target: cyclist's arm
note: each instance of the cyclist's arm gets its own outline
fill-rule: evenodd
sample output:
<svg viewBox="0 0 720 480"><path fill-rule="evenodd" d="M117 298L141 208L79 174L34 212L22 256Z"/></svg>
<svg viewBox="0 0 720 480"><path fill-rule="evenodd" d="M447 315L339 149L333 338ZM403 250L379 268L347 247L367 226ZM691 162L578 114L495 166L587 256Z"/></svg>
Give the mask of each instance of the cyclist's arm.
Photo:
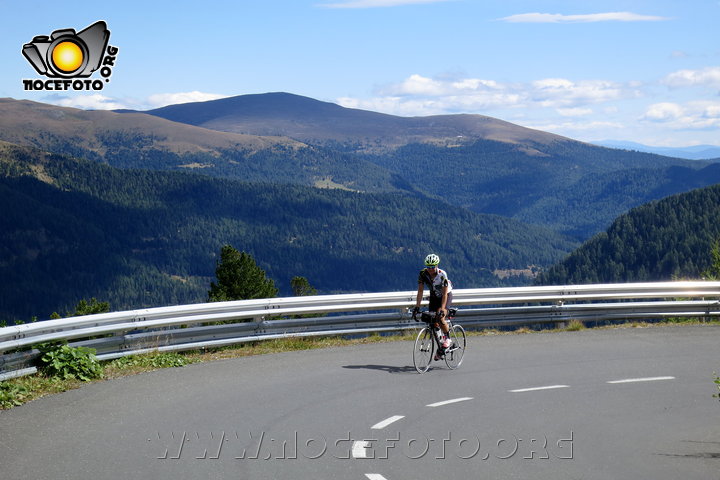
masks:
<svg viewBox="0 0 720 480"><path fill-rule="evenodd" d="M418 290L416 298L416 307L419 308L422 302L423 295L424 289L424 285L421 281L418 284Z"/></svg>

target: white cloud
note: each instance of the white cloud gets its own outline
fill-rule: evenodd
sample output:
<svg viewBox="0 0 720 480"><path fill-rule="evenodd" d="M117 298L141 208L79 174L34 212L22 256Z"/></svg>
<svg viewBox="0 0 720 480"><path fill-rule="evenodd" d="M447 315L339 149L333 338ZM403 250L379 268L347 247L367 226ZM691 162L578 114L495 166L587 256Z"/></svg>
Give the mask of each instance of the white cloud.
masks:
<svg viewBox="0 0 720 480"><path fill-rule="evenodd" d="M158 108L169 105L196 102L200 102L219 99L228 97L225 95L215 94L196 91L192 91L190 92L168 93L150 95L145 103L151 107L149 108Z"/></svg>
<svg viewBox="0 0 720 480"><path fill-rule="evenodd" d="M577 117L591 115L593 112L593 110L588 108L560 108L556 110L561 116L568 117Z"/></svg>
<svg viewBox="0 0 720 480"><path fill-rule="evenodd" d="M487 112L489 110L527 108L555 108L562 116L580 116L589 115L594 112L586 106L641 96L637 86L600 80L588 80L575 82L562 78L551 78L538 80L530 83L503 83L487 79L472 78L440 79L414 74L399 83L384 86L376 89L376 97L370 99L358 100L345 97L338 100L340 104L347 107L373 110L398 115L427 115L441 113Z"/></svg>
<svg viewBox="0 0 720 480"><path fill-rule="evenodd" d="M649 106L641 119L652 121L661 122L676 120L683 115L683 109L680 105L673 103L666 102L662 103L657 103Z"/></svg>
<svg viewBox="0 0 720 480"><path fill-rule="evenodd" d="M616 122L594 121L589 121L587 122L568 122L549 124L525 125L529 128L561 134L570 134L570 132L582 132L598 130L606 130L610 129L614 130L626 128L623 124Z"/></svg>
<svg viewBox="0 0 720 480"><path fill-rule="evenodd" d="M397 115L426 115L459 112L476 111L517 106L525 101L522 89L515 86L502 84L491 80L473 78L457 79L435 79L415 74L398 83L384 86L376 90L377 97L367 100L356 100L349 98L342 98L338 100L341 105L354 108L372 109Z"/></svg>
<svg viewBox="0 0 720 480"><path fill-rule="evenodd" d="M439 80L421 76L422 75L414 74L398 84L391 85L380 89L379 93L383 95L390 95L407 96L416 95L437 96L460 95L473 95L483 92L496 92L506 89L503 85L491 80L477 79Z"/></svg>
<svg viewBox="0 0 720 480"><path fill-rule="evenodd" d="M456 81L452 83L452 87L457 89L468 90L478 90L483 87L491 89L497 89L502 87L496 81L479 79L461 79L463 80Z"/></svg>
<svg viewBox="0 0 720 480"><path fill-rule="evenodd" d="M703 116L707 118L720 118L720 102L708 102L709 104L703 107Z"/></svg>
<svg viewBox="0 0 720 480"><path fill-rule="evenodd" d="M671 58L677 58L681 59L685 58L689 58L691 56L687 52L679 50L678 50L671 52Z"/></svg>
<svg viewBox="0 0 720 480"><path fill-rule="evenodd" d="M436 96L448 94L449 90L447 84L441 81L434 80L417 74L414 74L399 84L394 86L391 86L388 91L400 95L423 95Z"/></svg>
<svg viewBox="0 0 720 480"><path fill-rule="evenodd" d="M499 19L499 20L511 23L585 23L615 21L626 22L657 21L662 21L669 20L669 18L656 16L642 15L629 12L611 12L607 13L603 13L576 15L553 14L543 13L530 13L513 15Z"/></svg>
<svg viewBox="0 0 720 480"><path fill-rule="evenodd" d="M49 103L60 106L76 108L87 110L111 110L127 108L126 104L100 94L93 94L91 95L87 95L71 97L54 96L46 99Z"/></svg>
<svg viewBox="0 0 720 480"><path fill-rule="evenodd" d="M565 79L556 78L552 79L544 79L532 82L531 89L532 99L545 107L566 108L620 99L638 95L627 86L623 86L614 82L599 80L590 80L575 82Z"/></svg>
<svg viewBox="0 0 720 480"><path fill-rule="evenodd" d="M675 130L715 130L720 128L720 101L693 101L683 104L671 103L667 102L650 105L640 119L646 121L664 125Z"/></svg>
<svg viewBox="0 0 720 480"><path fill-rule="evenodd" d="M331 8L357 9L368 8L379 8L401 6L408 5L438 3L447 1L449 0L346 0L341 2L321 4L317 4L318 7Z"/></svg>
<svg viewBox="0 0 720 480"><path fill-rule="evenodd" d="M404 116L421 116L442 114L447 113L447 105L443 104L439 101L430 99L410 99L394 96L388 96L368 99L359 99L348 97L343 97L336 100L339 105L348 108L353 108L381 112L393 115Z"/></svg>
<svg viewBox="0 0 720 480"><path fill-rule="evenodd" d="M228 97L225 95L206 93L197 91L189 92L169 93L155 94L143 99L131 98L112 98L100 94L82 95L71 97L56 95L49 96L44 99L47 103L62 106L90 110L116 110L121 109L140 110L140 111L152 109L174 104L208 101Z"/></svg>
<svg viewBox="0 0 720 480"><path fill-rule="evenodd" d="M699 70L682 70L669 74L662 82L671 87L704 86L714 88L720 88L720 67L709 67Z"/></svg>

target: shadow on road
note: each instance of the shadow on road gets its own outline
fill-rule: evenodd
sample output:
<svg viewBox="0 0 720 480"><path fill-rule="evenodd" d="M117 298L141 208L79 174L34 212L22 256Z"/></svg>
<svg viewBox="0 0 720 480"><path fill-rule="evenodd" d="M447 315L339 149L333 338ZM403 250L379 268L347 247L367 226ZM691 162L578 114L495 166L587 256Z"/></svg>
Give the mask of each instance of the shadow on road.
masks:
<svg viewBox="0 0 720 480"><path fill-rule="evenodd" d="M374 365L370 364L368 365L346 365L342 368L351 369L365 369L385 371L385 372L394 374L401 373L409 373L418 374L413 366L404 366L400 367L398 366L378 365Z"/></svg>

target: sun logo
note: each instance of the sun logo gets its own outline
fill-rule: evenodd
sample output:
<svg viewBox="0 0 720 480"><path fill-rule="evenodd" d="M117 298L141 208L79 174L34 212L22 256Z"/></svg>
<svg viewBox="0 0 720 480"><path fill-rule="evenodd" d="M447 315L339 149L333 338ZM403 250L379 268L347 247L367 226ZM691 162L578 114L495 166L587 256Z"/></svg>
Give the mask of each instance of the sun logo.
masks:
<svg viewBox="0 0 720 480"><path fill-rule="evenodd" d="M26 90L101 90L104 83L100 80L91 81L71 80L89 77L96 71L100 69L100 76L108 83L119 48L108 46L110 33L104 21L99 21L78 32L73 29L62 29L53 31L50 36L43 35L34 37L32 41L23 46L22 53L38 73L50 78L63 80L46 81L38 80L23 80Z"/></svg>
<svg viewBox="0 0 720 480"><path fill-rule="evenodd" d="M73 73L80 69L83 64L85 57L81 48L78 44L72 41L63 41L55 46L52 52L52 64L60 71L67 73Z"/></svg>

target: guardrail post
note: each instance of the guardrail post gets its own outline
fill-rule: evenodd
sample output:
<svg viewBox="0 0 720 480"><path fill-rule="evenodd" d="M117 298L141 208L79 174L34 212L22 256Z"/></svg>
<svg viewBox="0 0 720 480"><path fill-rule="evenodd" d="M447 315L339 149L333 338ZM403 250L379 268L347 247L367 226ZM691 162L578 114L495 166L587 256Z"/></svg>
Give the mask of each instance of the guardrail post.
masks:
<svg viewBox="0 0 720 480"><path fill-rule="evenodd" d="M558 317L562 318L564 315L563 311L564 301L559 299L553 306L552 310L551 317ZM567 328L568 322L564 320L560 320L555 322L556 328L559 329Z"/></svg>

